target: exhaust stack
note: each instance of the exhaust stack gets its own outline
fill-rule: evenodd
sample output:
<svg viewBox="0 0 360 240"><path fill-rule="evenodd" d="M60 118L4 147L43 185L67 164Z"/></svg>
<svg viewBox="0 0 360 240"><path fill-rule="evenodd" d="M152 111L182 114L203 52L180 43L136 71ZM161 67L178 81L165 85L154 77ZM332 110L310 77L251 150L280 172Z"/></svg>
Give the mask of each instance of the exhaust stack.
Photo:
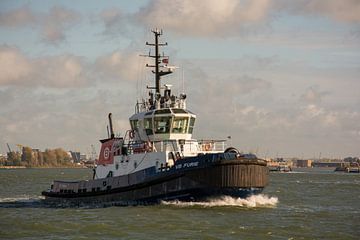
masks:
<svg viewBox="0 0 360 240"><path fill-rule="evenodd" d="M112 113L109 113L108 117L109 119L109 124L110 134L110 138L113 139L114 138L114 134L112 122Z"/></svg>

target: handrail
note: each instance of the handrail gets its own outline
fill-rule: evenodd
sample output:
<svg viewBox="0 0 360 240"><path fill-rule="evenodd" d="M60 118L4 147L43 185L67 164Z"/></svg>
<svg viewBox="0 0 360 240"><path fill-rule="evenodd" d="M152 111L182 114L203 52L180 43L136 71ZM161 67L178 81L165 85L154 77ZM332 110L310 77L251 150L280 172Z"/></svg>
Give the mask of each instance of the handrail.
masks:
<svg viewBox="0 0 360 240"><path fill-rule="evenodd" d="M144 152L152 151L153 152L173 151L180 152L212 152L225 151L225 145L226 140L193 140L195 139L187 140L182 140L183 143L179 143L178 139L167 139L165 140L156 140L152 141L148 140L149 141L141 140L133 141L129 141L123 146L127 147L129 152L131 152L135 149L141 148L141 145L144 145ZM185 147L185 151L180 150L180 144L181 144ZM145 145L151 146L150 151Z"/></svg>

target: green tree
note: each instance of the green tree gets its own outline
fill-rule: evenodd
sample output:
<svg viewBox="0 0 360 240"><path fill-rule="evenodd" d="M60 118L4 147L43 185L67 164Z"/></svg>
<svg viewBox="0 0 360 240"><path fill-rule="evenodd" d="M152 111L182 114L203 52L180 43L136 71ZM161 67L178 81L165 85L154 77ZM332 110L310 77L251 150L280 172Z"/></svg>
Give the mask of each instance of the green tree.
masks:
<svg viewBox="0 0 360 240"><path fill-rule="evenodd" d="M38 150L34 150L29 147L23 147L22 153L16 152L12 152L8 153L8 157L5 162L5 158L0 159L0 165L18 166L35 167L41 167L39 166L47 167L51 167L72 166L71 158L65 150L61 148L51 149L47 149L43 152Z"/></svg>
<svg viewBox="0 0 360 240"><path fill-rule="evenodd" d="M40 152L39 150L37 157L37 162L39 166L43 166L44 164L44 156L43 152Z"/></svg>
<svg viewBox="0 0 360 240"><path fill-rule="evenodd" d="M44 164L47 166L56 166L56 155L54 150L46 149L44 153Z"/></svg>
<svg viewBox="0 0 360 240"><path fill-rule="evenodd" d="M28 147L23 147L22 159L22 163L23 162L25 166L34 166L35 164L34 165L35 160L33 155L33 151L32 148Z"/></svg>
<svg viewBox="0 0 360 240"><path fill-rule="evenodd" d="M6 158L2 156L0 156L0 166L2 166L6 165Z"/></svg>
<svg viewBox="0 0 360 240"><path fill-rule="evenodd" d="M57 164L60 165L69 165L70 161L70 158L66 151L60 148L58 148L54 150L56 155L57 160Z"/></svg>

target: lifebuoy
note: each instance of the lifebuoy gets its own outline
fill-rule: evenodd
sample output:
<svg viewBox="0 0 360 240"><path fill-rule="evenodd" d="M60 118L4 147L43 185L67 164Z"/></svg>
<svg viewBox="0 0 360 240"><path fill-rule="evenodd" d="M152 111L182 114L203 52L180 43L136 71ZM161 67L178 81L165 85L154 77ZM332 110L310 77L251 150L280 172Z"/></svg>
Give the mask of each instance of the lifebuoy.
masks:
<svg viewBox="0 0 360 240"><path fill-rule="evenodd" d="M134 131L133 130L129 132L129 135L130 139L133 139L135 134L134 135Z"/></svg>

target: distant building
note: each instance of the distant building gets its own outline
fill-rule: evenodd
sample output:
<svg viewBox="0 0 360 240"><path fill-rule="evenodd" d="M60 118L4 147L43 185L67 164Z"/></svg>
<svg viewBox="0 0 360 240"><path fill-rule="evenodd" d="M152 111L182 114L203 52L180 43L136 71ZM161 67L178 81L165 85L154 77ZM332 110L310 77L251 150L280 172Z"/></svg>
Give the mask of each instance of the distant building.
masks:
<svg viewBox="0 0 360 240"><path fill-rule="evenodd" d="M313 161L311 160L305 160L299 159L297 160L296 161L296 165L297 167L301 167L305 168L312 167L312 165Z"/></svg>
<svg viewBox="0 0 360 240"><path fill-rule="evenodd" d="M86 161L87 159L87 155L85 154L80 154L80 161Z"/></svg>
<svg viewBox="0 0 360 240"><path fill-rule="evenodd" d="M312 165L314 167L332 167L330 168L342 167L344 164L344 162L333 162L327 161L325 162L321 161L323 162L317 161L319 162L313 162Z"/></svg>
<svg viewBox="0 0 360 240"><path fill-rule="evenodd" d="M356 162L360 162L360 159L357 157L346 157L345 159L344 157L344 162L355 163Z"/></svg>
<svg viewBox="0 0 360 240"><path fill-rule="evenodd" d="M81 156L80 152L76 152L70 151L71 157L74 163L80 163L81 159L80 155Z"/></svg>

